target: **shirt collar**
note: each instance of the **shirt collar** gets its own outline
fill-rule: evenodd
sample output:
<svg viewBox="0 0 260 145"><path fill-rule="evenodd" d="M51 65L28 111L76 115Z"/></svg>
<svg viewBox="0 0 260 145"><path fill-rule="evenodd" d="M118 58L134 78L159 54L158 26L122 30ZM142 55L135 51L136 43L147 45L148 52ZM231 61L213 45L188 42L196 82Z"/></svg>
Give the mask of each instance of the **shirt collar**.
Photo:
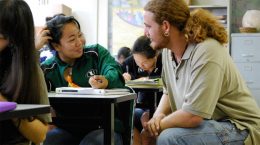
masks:
<svg viewBox="0 0 260 145"><path fill-rule="evenodd" d="M182 58L184 60L189 59L193 50L194 50L195 46L195 44L193 43L189 43L187 49L186 49Z"/></svg>

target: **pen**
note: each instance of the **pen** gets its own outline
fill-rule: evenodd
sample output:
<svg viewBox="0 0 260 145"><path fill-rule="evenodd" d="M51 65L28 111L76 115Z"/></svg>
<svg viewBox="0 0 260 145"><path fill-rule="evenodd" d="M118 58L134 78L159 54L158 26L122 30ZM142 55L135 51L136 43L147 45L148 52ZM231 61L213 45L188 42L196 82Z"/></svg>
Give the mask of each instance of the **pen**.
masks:
<svg viewBox="0 0 260 145"><path fill-rule="evenodd" d="M126 65L126 72L129 73L129 67L130 66Z"/></svg>

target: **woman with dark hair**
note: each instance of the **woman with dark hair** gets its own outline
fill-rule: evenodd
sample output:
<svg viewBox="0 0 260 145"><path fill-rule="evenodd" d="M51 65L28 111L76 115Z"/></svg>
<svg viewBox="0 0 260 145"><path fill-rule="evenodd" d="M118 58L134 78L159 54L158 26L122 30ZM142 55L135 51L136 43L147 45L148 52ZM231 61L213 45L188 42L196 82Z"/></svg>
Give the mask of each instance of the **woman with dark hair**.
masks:
<svg viewBox="0 0 260 145"><path fill-rule="evenodd" d="M38 63L34 39L34 24L31 11L27 3L22 0L1 0L0 3L0 101L13 101L22 104L49 104L47 94L47 90L42 72ZM44 114L30 117L28 118L18 118L1 122L1 129L4 130L4 136L1 135L0 145L19 144L29 144L32 142L38 144L44 140L47 132L48 127L47 123L51 121L50 114Z"/></svg>
<svg viewBox="0 0 260 145"><path fill-rule="evenodd" d="M126 81L130 80L139 79L156 78L160 78L161 76L162 66L161 55L162 54L157 51L152 49L150 45L151 42L149 38L145 36L140 36L134 43L132 50L132 56L128 57L123 63L122 67L124 72L123 76ZM154 93L146 90L142 91L137 92L137 105L135 109L134 118L134 125L136 129L135 128L134 136L135 142L133 143L137 144L138 140L139 133L137 133L142 131L141 117L144 112L148 112L151 107L154 107L154 98L153 100ZM157 96L159 96L158 101L158 103L162 94L163 93L159 92L158 91Z"/></svg>
<svg viewBox="0 0 260 145"><path fill-rule="evenodd" d="M48 59L41 64L41 66L44 72L47 85L50 91L54 91L58 87L64 87L68 86L73 87L89 87L102 89L111 88L124 88L124 81L122 75L122 70L115 60L105 48L98 44L95 45L85 46L85 41L81 31L79 22L73 16L68 16L58 15L47 21L47 28L49 32L48 35L52 38L47 42L50 48L56 51L56 53L52 58ZM50 144L91 144L91 142L95 144L103 144L102 134L104 130L100 129L98 131L90 132L99 128L100 124L97 122L91 122L88 120L75 123L75 121L69 122L69 126L67 121L71 121L65 119L66 123L60 123L54 124L58 127L48 132L46 140L44 143L45 145ZM118 134L122 132L122 126L116 123L116 135L115 140L118 145L122 144L121 136ZM90 116L94 114L94 115L101 112L90 110L81 110L79 107L78 111ZM66 114L60 117L58 115L64 113L59 110L56 110L57 118L61 118L65 116L68 118L74 116L67 116L70 114ZM87 133L88 134L85 139L83 139ZM120 121L118 118L114 121ZM91 104L87 105L91 108Z"/></svg>

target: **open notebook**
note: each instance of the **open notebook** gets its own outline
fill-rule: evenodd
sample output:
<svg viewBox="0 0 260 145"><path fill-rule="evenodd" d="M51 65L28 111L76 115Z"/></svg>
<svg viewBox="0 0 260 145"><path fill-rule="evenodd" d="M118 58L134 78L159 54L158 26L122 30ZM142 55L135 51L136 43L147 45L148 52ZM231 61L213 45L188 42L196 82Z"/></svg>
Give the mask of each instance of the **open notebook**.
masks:
<svg viewBox="0 0 260 145"><path fill-rule="evenodd" d="M16 108L17 104L16 102L0 102L0 113L2 112L11 111L9 110L14 110Z"/></svg>
<svg viewBox="0 0 260 145"><path fill-rule="evenodd" d="M78 94L95 95L114 95L127 94L130 92L128 91L130 90L121 88L109 89L96 89L88 87L75 88L73 87L60 87L55 89L56 93L65 94Z"/></svg>

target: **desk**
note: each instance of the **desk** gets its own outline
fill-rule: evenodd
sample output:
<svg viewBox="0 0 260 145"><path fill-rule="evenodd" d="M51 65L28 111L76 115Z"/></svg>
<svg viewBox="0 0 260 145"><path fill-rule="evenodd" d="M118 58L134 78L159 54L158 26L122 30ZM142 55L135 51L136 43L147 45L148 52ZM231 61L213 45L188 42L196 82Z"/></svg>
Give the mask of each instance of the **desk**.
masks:
<svg viewBox="0 0 260 145"><path fill-rule="evenodd" d="M14 118L20 118L34 116L40 114L50 113L50 105L46 105L30 104L17 104L16 110L15 108L14 110L1 113L0 114L0 121L6 120Z"/></svg>
<svg viewBox="0 0 260 145"><path fill-rule="evenodd" d="M163 86L161 86L155 85L157 86L151 85L129 85L128 87L132 88L135 92L145 91L154 92L154 97L153 95L154 99L153 97L154 101L154 103L152 107L150 107L150 116L151 118L156 109L158 104L157 103L157 98L158 98L157 94L158 92L162 92L163 90Z"/></svg>
<svg viewBox="0 0 260 145"><path fill-rule="evenodd" d="M14 118L23 118L37 115L41 114L50 113L50 105L31 104L17 104L17 106L15 110L0 113L0 144L2 144L2 134L4 134L4 132L2 133L1 125L1 121L8 120Z"/></svg>
<svg viewBox="0 0 260 145"><path fill-rule="evenodd" d="M122 95L80 95L62 94L50 93L48 94L51 105L57 103L67 103L71 104L76 103L82 105L82 110L89 103L93 103L102 104L104 105L103 116L104 136L104 144L107 145L114 145L114 111L115 103L117 103L134 100L136 98L136 94L134 93L130 93ZM67 108L70 109L72 108Z"/></svg>

